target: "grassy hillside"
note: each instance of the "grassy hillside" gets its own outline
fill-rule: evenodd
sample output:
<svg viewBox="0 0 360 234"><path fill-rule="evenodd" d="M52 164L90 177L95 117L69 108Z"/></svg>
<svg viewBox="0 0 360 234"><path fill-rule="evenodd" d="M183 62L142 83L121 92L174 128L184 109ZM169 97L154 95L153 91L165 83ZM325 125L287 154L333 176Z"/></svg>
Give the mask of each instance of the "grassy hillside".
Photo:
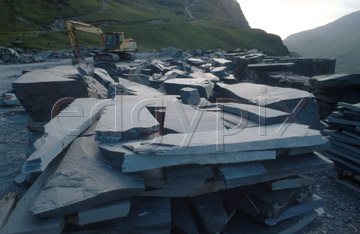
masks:
<svg viewBox="0 0 360 234"><path fill-rule="evenodd" d="M324 26L292 35L285 39L284 43L288 46L289 50L297 52L303 56L325 58L336 58L337 60L336 73L360 73L360 17L360 11L359 11L341 18L331 23Z"/></svg>
<svg viewBox="0 0 360 234"><path fill-rule="evenodd" d="M42 49L55 49L70 48L69 42L64 23L66 19L78 20L100 26L104 32L119 31L124 31L127 37L132 37L138 42L140 50L157 49L169 46L185 49L208 48L223 48L228 50L238 48L250 49L256 48L273 55L284 55L288 54L287 48L283 45L281 40L278 36L268 34L263 31L249 29L248 24L239 7L239 15L228 12L235 0L181 0L96 0L0 0L0 46L11 46L12 41L22 41L26 43L22 47ZM99 46L98 37L80 32L79 36L81 45L95 47ZM53 25L56 20L59 25ZM220 6L220 1L225 3ZM191 15L187 13L186 8Z"/></svg>

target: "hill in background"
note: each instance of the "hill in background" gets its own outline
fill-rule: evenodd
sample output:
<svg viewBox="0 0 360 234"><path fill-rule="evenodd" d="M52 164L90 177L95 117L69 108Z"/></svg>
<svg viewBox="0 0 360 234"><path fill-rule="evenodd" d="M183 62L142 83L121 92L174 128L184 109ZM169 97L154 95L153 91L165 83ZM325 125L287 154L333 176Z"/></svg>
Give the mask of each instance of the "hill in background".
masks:
<svg viewBox="0 0 360 234"><path fill-rule="evenodd" d="M294 51L298 53L302 56L308 57L331 58L337 58L336 73L360 73L360 11L357 11L324 26L310 30L294 34L285 39L284 42L290 51Z"/></svg>
<svg viewBox="0 0 360 234"><path fill-rule="evenodd" d="M237 48L248 49L256 48L272 55L287 55L288 51L279 37L257 29L251 29L243 14L239 5L236 0L99 0L1 0L0 5L0 46L12 46L11 42L18 41L26 42L25 47L43 49L61 49L70 47L65 26L65 19L71 19L90 23L101 27L104 32L119 31L124 31L126 36L135 39L138 43L141 50L158 49L169 46L185 49L208 48L222 48L229 50ZM83 46L98 46L99 42L97 36L82 33L78 35Z"/></svg>

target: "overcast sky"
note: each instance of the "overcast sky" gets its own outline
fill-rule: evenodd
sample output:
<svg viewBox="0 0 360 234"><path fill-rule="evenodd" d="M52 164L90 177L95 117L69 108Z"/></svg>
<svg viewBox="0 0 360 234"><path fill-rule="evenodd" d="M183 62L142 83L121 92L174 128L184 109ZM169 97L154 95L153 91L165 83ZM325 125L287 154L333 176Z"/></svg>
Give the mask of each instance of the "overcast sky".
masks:
<svg viewBox="0 0 360 234"><path fill-rule="evenodd" d="M360 0L236 0L239 2L244 14L252 28L259 28L271 33L277 34L284 39L291 34L321 26L331 22L343 16L355 11L360 10Z"/></svg>

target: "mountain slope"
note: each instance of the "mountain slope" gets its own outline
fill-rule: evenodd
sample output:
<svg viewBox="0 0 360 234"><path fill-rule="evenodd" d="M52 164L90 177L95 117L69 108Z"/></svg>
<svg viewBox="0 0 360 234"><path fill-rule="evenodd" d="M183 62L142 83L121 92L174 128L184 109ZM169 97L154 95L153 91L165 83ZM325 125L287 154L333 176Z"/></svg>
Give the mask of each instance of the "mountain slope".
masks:
<svg viewBox="0 0 360 234"><path fill-rule="evenodd" d="M290 51L294 51L303 56L309 57L330 58L336 58L337 60L336 73L360 73L360 11L357 11L341 18L333 22L321 27L291 35L283 41L287 45Z"/></svg>
<svg viewBox="0 0 360 234"><path fill-rule="evenodd" d="M243 14L239 5L236 0L0 0L0 46L11 46L11 41L24 41L27 47L43 49L54 49L69 48L69 41L66 34L65 19L71 19L86 22L100 26L105 32L116 31L124 31L127 37L133 37L138 43L141 50L152 49L157 49L169 46L186 49L207 48L215 48L220 47L228 50L238 48L248 49L256 48L273 55L287 55L288 51L278 36L265 33L264 31L251 29ZM96 36L83 33L79 33L81 45L88 46L98 46L99 42Z"/></svg>

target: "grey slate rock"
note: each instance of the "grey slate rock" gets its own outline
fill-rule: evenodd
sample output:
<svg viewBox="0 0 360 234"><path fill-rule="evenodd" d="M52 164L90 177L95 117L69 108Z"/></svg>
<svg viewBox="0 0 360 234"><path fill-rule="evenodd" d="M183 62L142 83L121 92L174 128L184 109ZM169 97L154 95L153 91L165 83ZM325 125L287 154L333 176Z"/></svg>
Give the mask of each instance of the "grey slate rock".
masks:
<svg viewBox="0 0 360 234"><path fill-rule="evenodd" d="M191 87L189 88L194 88L198 89L200 96L207 99L211 96L213 87L212 83L210 81L202 79L183 79L178 78L174 79L168 80L164 82L165 88L168 95L179 95L182 88Z"/></svg>
<svg viewBox="0 0 360 234"><path fill-rule="evenodd" d="M119 153L123 155L124 159L122 166L123 172L133 172L169 167L173 166L192 165L206 165L229 164L234 163L254 161L261 160L270 160L276 158L276 153L273 151L250 151L248 152L221 153L194 154L181 154L177 155L173 154L169 155L149 154L127 154ZM106 150L110 151L113 149L109 146ZM113 154L118 153L115 148Z"/></svg>
<svg viewBox="0 0 360 234"><path fill-rule="evenodd" d="M316 99L313 94L305 91L295 89L275 87L265 85L261 85L249 83L242 83L229 85L220 83L216 83L223 98L232 98L245 104L249 104L265 106L269 108L287 112L292 112L296 110L297 112L295 117L299 123L307 125L314 129L322 129L323 127L320 123L319 111Z"/></svg>
<svg viewBox="0 0 360 234"><path fill-rule="evenodd" d="M191 198L192 205L194 206L195 211L205 228L208 233L216 233L220 231L224 228L228 221L228 216L225 210L222 205L223 199L220 193L213 193L195 197Z"/></svg>
<svg viewBox="0 0 360 234"><path fill-rule="evenodd" d="M194 72L190 74L190 76L196 79L202 79L211 81L212 83L216 83L220 81L220 78L216 76L209 72Z"/></svg>
<svg viewBox="0 0 360 234"><path fill-rule="evenodd" d="M111 168L102 158L98 151L98 145L94 140L94 131L95 126L83 136L77 138L69 148L60 164L54 173L48 177L46 184L40 192L30 210L33 214L43 217L54 217L73 213L84 210L89 207L92 207L142 194L144 190L144 183L141 175L124 175L121 171Z"/></svg>
<svg viewBox="0 0 360 234"><path fill-rule="evenodd" d="M13 83L13 89L15 94L25 109L30 115L31 120L37 122L47 122L51 120L53 107L60 100L64 98L68 98L70 104L73 99L78 98L94 97L97 98L106 98L107 94L106 88L90 76L81 76L77 69L72 66L58 66L49 69L35 70L27 73L22 76Z"/></svg>
<svg viewBox="0 0 360 234"><path fill-rule="evenodd" d="M196 66L198 66L206 63L206 62L200 59L194 58L188 58L187 61L189 64Z"/></svg>
<svg viewBox="0 0 360 234"><path fill-rule="evenodd" d="M172 199L171 202L171 218L172 230L175 230L175 233L182 232L184 233L199 234L199 232L197 226L190 209L185 198L178 198L176 199Z"/></svg>
<svg viewBox="0 0 360 234"><path fill-rule="evenodd" d="M99 68L95 68L94 71L94 78L100 82L104 87L109 88L109 86L111 83L115 83L115 82L110 76L106 70Z"/></svg>
<svg viewBox="0 0 360 234"><path fill-rule="evenodd" d="M234 64L232 61L224 59L218 58L213 58L212 61L212 66L217 67L226 67L228 71L229 70L234 70L235 65Z"/></svg>
<svg viewBox="0 0 360 234"><path fill-rule="evenodd" d="M218 168L220 175L229 187L235 187L242 186L284 178L304 173L308 173L323 170L329 169L333 168L333 163L322 155L306 154L308 155L294 156L280 159L261 162L255 162L236 165L224 166L219 166Z"/></svg>
<svg viewBox="0 0 360 234"><path fill-rule="evenodd" d="M34 144L39 146L36 151L29 156L25 162L22 169L22 174L32 174L45 171L46 168L74 139L88 128L89 128L96 119L101 106L99 105L101 101L97 99L78 99L75 101L45 126L45 132L42 138L38 139Z"/></svg>
<svg viewBox="0 0 360 234"><path fill-rule="evenodd" d="M220 115L214 112L209 112L205 111L198 106L189 105L185 105L181 103L177 99L168 102L166 108L164 126L163 126L165 133L185 133L193 131L206 131L222 129L220 118ZM208 101L202 100L201 104L203 103L207 104ZM188 89L187 87L183 89ZM195 89L196 93L198 91Z"/></svg>
<svg viewBox="0 0 360 234"><path fill-rule="evenodd" d="M159 126L158 122L148 110L147 108L143 108L139 113L139 115L134 115L134 111L139 102L140 101L134 100L126 100L120 96L108 106L106 106L104 111L101 116L96 129L96 133L95 140L103 142L114 142L125 141L144 137L152 134L158 131ZM137 117L139 121L139 127L135 120Z"/></svg>
<svg viewBox="0 0 360 234"><path fill-rule="evenodd" d="M6 106L21 106L21 103L20 102L15 95L16 94L10 93L5 93L4 95L3 104Z"/></svg>
<svg viewBox="0 0 360 234"><path fill-rule="evenodd" d="M222 80L226 77L228 76L227 68L225 67L216 67L212 69L211 72L213 74L220 78Z"/></svg>
<svg viewBox="0 0 360 234"><path fill-rule="evenodd" d="M34 215L29 210L34 202L38 196L42 188L45 184L49 175L51 175L56 168L60 160L59 159L53 162L52 162L50 166L40 175L32 186L28 190L25 194L17 204L4 227L1 231L2 234L21 234L44 233L61 233L66 223L65 217L59 216L52 218L39 218Z"/></svg>
<svg viewBox="0 0 360 234"><path fill-rule="evenodd" d="M128 215L130 211L130 201L128 200L124 200L122 201L114 202L110 204L105 205L92 208L84 211L78 212L78 222L77 224L82 226L88 224L100 222L113 219L124 217Z"/></svg>
<svg viewBox="0 0 360 234"><path fill-rule="evenodd" d="M200 97L198 90L193 88L184 88L180 90L180 94L181 98L183 104L196 105L197 105L201 102Z"/></svg>
<svg viewBox="0 0 360 234"><path fill-rule="evenodd" d="M331 90L336 90L338 91L340 89L345 90L350 88L359 87L360 85L360 74L335 74L331 75L326 75L311 77L313 78L309 81L314 87L318 89Z"/></svg>
<svg viewBox="0 0 360 234"><path fill-rule="evenodd" d="M250 217L246 214L239 211L234 216L230 221L223 232L224 234L245 233L270 234L280 234L278 233L289 234L296 233L300 231L324 213L322 208L316 210L284 221L273 227L269 227L265 225L259 225L259 222Z"/></svg>
<svg viewBox="0 0 360 234"><path fill-rule="evenodd" d="M277 125L271 125L266 127L266 135L259 134L259 129L255 128L245 128L233 134L229 137L224 136L223 141L218 131L196 131L192 134L170 134L159 137L155 139L155 143L145 142L137 142L126 144L127 147L136 153L147 154L150 148L152 154L162 155L183 154L204 154L217 152L220 153L244 151L265 150L281 149L288 148L306 147L326 144L329 141L322 137L319 131L308 129L307 126L295 124L290 124L282 136L278 134L280 125ZM188 136L192 137L190 140Z"/></svg>

